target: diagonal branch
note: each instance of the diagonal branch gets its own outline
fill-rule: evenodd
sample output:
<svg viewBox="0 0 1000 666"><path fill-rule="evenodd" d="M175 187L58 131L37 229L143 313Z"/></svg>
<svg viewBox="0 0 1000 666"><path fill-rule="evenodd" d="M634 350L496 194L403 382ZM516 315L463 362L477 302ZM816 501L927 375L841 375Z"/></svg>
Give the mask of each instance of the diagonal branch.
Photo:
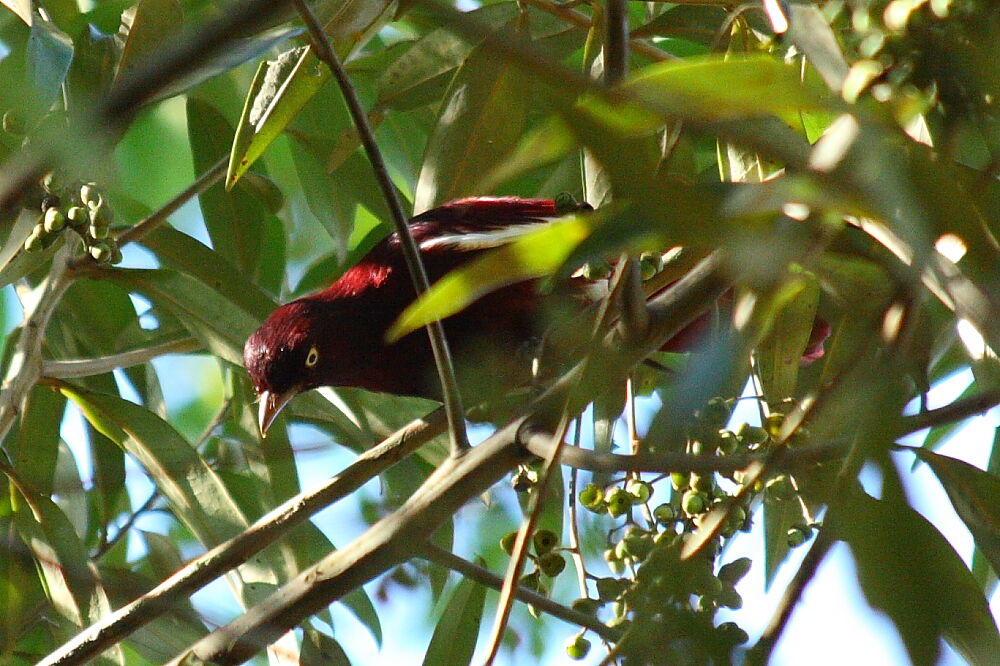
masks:
<svg viewBox="0 0 1000 666"><path fill-rule="evenodd" d="M292 528L358 488L375 476L411 453L444 430L443 413L440 409L409 424L378 445L363 454L351 465L318 488L291 498L264 516L239 536L217 546L190 562L150 591L83 631L40 662L39 666L69 666L89 663L106 649L170 609L190 595L275 542Z"/></svg>
<svg viewBox="0 0 1000 666"><path fill-rule="evenodd" d="M176 664L191 656L222 664L242 663L295 625L366 582L413 556L416 544L420 544L465 503L493 485L525 457L520 437L529 424L542 428L552 423L569 396L571 414L580 409L596 394L619 381L630 368L693 320L733 284L723 267L718 252L700 263L691 273L655 299L650 308L649 334L638 344L618 347L610 337L601 353L594 354L585 368L572 371L533 403L525 415L511 422L485 441L457 456L450 456L400 508L377 523L355 541L323 558L231 623L207 635L169 663ZM584 390L571 390L582 377Z"/></svg>
<svg viewBox="0 0 1000 666"><path fill-rule="evenodd" d="M187 336L141 348L89 359L43 360L41 368L41 376L56 379L64 379L90 376L140 364L166 354L181 354L200 350L204 346L198 341Z"/></svg>
<svg viewBox="0 0 1000 666"><path fill-rule="evenodd" d="M329 67L341 90L362 144L366 152L391 214L416 293L418 297L429 289L429 280L416 244L407 225L407 219L383 158L376 142L366 113L348 76L315 15L304 0L292 0L293 5L304 21L308 30L312 47L319 58ZM453 364L441 321L436 321L426 326L442 388L444 407L448 420L452 454L455 455L470 447L464 425L464 413Z"/></svg>

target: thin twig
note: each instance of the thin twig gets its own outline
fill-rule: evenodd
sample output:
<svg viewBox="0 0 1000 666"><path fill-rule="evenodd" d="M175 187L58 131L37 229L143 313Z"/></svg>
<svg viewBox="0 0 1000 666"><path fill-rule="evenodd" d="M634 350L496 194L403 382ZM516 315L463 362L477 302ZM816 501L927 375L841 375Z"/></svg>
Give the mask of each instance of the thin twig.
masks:
<svg viewBox="0 0 1000 666"><path fill-rule="evenodd" d="M589 629L607 640L614 641L620 637L620 633L609 627L592 615L582 613L558 603L536 592L520 586L515 586L515 594L516 598L535 607L539 610L572 624ZM496 590L502 589L503 579L484 568L466 560L428 541L422 548L420 556L431 562L460 573L464 577Z"/></svg>
<svg viewBox="0 0 1000 666"><path fill-rule="evenodd" d="M106 553L126 535L140 516L150 510L160 495L159 489L156 487L144 503L129 516L125 523L120 526L114 537L108 540L104 541L96 551L91 555L91 559L97 560Z"/></svg>
<svg viewBox="0 0 1000 666"><path fill-rule="evenodd" d="M42 366L42 343L48 323L61 298L72 282L72 277L66 269L76 244L70 240L55 254L50 272L42 284L35 288L31 294L38 299L34 305L25 307L25 322L15 350L10 359L8 370L0 390L0 443L4 440L18 415L24 398L40 378Z"/></svg>
<svg viewBox="0 0 1000 666"><path fill-rule="evenodd" d="M39 666L69 666L89 663L108 648L149 622L167 612L179 602L275 542L292 528L363 485L378 474L405 457L444 430L445 422L441 409L409 424L378 445L363 454L342 472L330 479L320 487L291 498L264 516L239 536L217 546L190 562L150 591L86 629L40 662Z"/></svg>
<svg viewBox="0 0 1000 666"><path fill-rule="evenodd" d="M532 6L544 12L562 19L578 27L588 30L594 25L591 18L580 11L544 0L522 0L526 4ZM677 60L676 56L661 50L640 39L633 38L628 40L629 49L633 52L654 61Z"/></svg>
<svg viewBox="0 0 1000 666"><path fill-rule="evenodd" d="M429 280L417 246L408 228L406 216L369 123L367 114L350 80L321 25L305 0L291 0L307 27L311 44L317 55L328 67L337 81L391 214L416 293L418 297L429 289ZM441 322L436 321L426 326L442 387L444 408L447 415L452 454L456 455L470 448L464 424L464 411L452 360Z"/></svg>
<svg viewBox="0 0 1000 666"><path fill-rule="evenodd" d="M188 353L202 349L204 345L189 336L178 339L156 344L146 347L104 356L87 359L43 360L41 370L41 376L56 379L64 379L86 377L136 365L146 362L163 355Z"/></svg>

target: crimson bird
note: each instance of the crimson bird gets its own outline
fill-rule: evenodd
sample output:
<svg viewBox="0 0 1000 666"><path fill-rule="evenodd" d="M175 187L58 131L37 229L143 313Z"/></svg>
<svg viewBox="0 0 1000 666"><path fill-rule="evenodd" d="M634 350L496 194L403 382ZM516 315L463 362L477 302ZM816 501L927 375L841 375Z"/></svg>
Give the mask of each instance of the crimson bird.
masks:
<svg viewBox="0 0 1000 666"><path fill-rule="evenodd" d="M296 394L322 386L354 387L400 395L440 398L434 360L425 329L416 331L389 345L384 338L387 330L416 294L395 232L381 241L325 291L281 305L245 343L244 363L259 397L259 426L265 434L279 412ZM569 289L541 296L533 280L519 283L491 292L443 322L464 394L478 397L529 382L532 353L552 319L552 311L581 311L586 303L586 281L575 277ZM431 283L489 248L503 244L568 212L553 199L530 199L514 197L474 197L454 201L411 218L408 225L420 252ZM706 321L696 321L663 347L670 352L690 347L696 332L706 328ZM804 357L822 353L822 342L829 333L829 326Z"/></svg>

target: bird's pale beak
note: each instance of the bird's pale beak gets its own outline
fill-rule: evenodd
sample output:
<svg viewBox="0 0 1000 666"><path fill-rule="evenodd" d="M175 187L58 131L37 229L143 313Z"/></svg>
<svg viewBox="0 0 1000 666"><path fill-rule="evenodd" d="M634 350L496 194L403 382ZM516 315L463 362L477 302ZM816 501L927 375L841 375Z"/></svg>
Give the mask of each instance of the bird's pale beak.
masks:
<svg viewBox="0 0 1000 666"><path fill-rule="evenodd" d="M266 436L268 430L280 412L296 393L295 391L288 391L284 393L275 393L265 390L259 394L259 404L258 423L262 436Z"/></svg>

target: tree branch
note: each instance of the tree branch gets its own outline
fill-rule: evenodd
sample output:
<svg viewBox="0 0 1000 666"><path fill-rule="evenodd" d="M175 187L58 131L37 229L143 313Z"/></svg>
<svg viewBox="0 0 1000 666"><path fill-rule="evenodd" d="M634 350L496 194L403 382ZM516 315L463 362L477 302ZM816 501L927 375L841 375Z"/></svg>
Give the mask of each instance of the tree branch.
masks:
<svg viewBox="0 0 1000 666"><path fill-rule="evenodd" d="M41 368L41 375L48 378L59 379L86 377L140 364L163 355L188 353L202 349L203 345L198 341L188 336L147 347L89 359L43 360Z"/></svg>
<svg viewBox="0 0 1000 666"><path fill-rule="evenodd" d="M416 293L418 297L429 289L429 280L416 244L407 225L407 218L369 124L367 115L348 76L315 15L304 0L292 0L293 5L304 21L309 33L311 44L318 57L326 64L337 81L391 214ZM465 428L464 411L453 364L441 321L435 321L426 327L439 376L453 455L470 448Z"/></svg>
<svg viewBox="0 0 1000 666"><path fill-rule="evenodd" d="M37 299L33 307L25 306L25 319L16 348L10 359L10 364L0 390L0 443L4 440L18 415L24 398L41 376L42 362L41 356L44 334L50 319L61 298L73 281L67 269L75 244L71 239L54 255L49 275L32 293Z"/></svg>
<svg viewBox="0 0 1000 666"><path fill-rule="evenodd" d="M515 586L515 595L517 599L564 621L590 630L611 642L620 638L620 634L593 616L576 611L524 587ZM464 577L496 590L502 589L503 579L484 568L466 560L428 541L423 547L419 556L431 562L460 573Z"/></svg>
<svg viewBox="0 0 1000 666"><path fill-rule="evenodd" d="M445 420L441 409L409 424L378 445L363 454L352 464L318 488L291 498L264 516L240 535L215 547L186 565L147 593L89 627L41 661L39 666L69 666L89 663L109 647L175 606L194 592L274 543L292 528L300 524L316 513L359 488L372 478L411 453L444 430Z"/></svg>
<svg viewBox="0 0 1000 666"><path fill-rule="evenodd" d="M732 285L718 254L713 254L656 299L651 307L649 335L639 344L613 348L614 337L582 369L579 365L534 402L524 415L502 428L484 442L446 460L399 509L379 521L349 545L324 557L232 622L207 635L169 663L178 664L188 655L222 664L240 664L302 620L394 566L413 556L416 543L420 544L467 501L489 488L525 457L520 438L526 427L541 428L555 417L570 395L570 414L583 408L596 393L620 380L630 368L693 320ZM582 391L572 390L582 376Z"/></svg>

